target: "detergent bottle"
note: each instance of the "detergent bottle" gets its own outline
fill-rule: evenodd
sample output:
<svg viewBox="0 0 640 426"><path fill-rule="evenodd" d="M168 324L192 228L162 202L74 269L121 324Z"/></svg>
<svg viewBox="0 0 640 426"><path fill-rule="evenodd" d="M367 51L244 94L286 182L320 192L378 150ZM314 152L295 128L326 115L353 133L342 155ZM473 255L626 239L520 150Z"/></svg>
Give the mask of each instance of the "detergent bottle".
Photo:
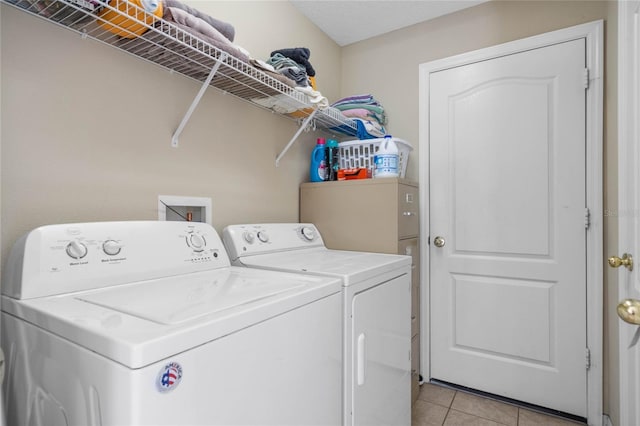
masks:
<svg viewBox="0 0 640 426"><path fill-rule="evenodd" d="M310 172L310 182L321 182L326 180L327 174L327 170L325 156L325 138L318 138L317 143L311 155Z"/></svg>
<svg viewBox="0 0 640 426"><path fill-rule="evenodd" d="M399 175L398 167L399 159L399 151L391 135L385 135L384 139L381 143L378 150L374 156L374 178L393 177L398 177Z"/></svg>
<svg viewBox="0 0 640 426"><path fill-rule="evenodd" d="M339 145L337 141L333 139L329 139L326 144L325 153L325 158L327 170L326 181L334 181L338 180L339 160Z"/></svg>

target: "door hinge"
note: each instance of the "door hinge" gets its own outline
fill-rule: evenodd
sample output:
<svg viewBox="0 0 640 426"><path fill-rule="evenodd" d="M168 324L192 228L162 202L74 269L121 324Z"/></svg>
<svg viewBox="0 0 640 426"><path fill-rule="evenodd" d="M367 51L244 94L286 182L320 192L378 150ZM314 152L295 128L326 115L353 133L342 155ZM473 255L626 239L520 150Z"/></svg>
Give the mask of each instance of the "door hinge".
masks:
<svg viewBox="0 0 640 426"><path fill-rule="evenodd" d="M585 356L586 370L589 370L591 366L591 359L590 350L591 349L587 348L585 350Z"/></svg>
<svg viewBox="0 0 640 426"><path fill-rule="evenodd" d="M585 212L584 221L585 229L589 229L590 227L590 211L588 207L586 209L585 207Z"/></svg>
<svg viewBox="0 0 640 426"><path fill-rule="evenodd" d="M589 69L587 68L585 68L583 74L583 84L585 89L589 89Z"/></svg>

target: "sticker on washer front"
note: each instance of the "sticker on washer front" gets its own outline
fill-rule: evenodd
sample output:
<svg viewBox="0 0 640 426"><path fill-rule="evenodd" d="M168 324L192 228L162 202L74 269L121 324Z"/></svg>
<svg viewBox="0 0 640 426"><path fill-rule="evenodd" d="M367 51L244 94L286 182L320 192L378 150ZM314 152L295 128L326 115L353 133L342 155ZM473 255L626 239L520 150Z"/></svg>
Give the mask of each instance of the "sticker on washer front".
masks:
<svg viewBox="0 0 640 426"><path fill-rule="evenodd" d="M178 386L181 380L182 376L182 368L180 364L176 362L170 362L161 369L157 376L156 383L158 390L163 393L171 391Z"/></svg>

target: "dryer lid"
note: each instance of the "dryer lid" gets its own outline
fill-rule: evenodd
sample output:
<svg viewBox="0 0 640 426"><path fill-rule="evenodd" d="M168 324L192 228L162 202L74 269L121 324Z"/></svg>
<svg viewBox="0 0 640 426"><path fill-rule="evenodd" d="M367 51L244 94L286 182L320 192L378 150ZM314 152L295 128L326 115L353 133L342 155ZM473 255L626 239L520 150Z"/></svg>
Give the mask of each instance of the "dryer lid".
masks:
<svg viewBox="0 0 640 426"><path fill-rule="evenodd" d="M411 257L402 255L386 254L351 251L334 250L323 247L300 249L243 257L238 260L243 265L250 267L271 270L295 272L325 276L333 276L339 278L343 281L343 285L348 286L374 278L391 271L399 269L409 269L411 265Z"/></svg>

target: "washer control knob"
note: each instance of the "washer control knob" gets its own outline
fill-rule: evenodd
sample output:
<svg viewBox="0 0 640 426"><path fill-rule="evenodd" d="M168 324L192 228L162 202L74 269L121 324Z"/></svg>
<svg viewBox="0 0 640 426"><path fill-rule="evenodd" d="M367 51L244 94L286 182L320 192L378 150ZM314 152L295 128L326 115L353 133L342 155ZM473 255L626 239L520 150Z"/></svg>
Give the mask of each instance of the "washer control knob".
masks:
<svg viewBox="0 0 640 426"><path fill-rule="evenodd" d="M247 231L243 233L243 237L244 239L247 243L252 244L255 240L255 235L253 232Z"/></svg>
<svg viewBox="0 0 640 426"><path fill-rule="evenodd" d="M313 241L316 237L316 233L314 228L309 227L305 226L306 227L302 227L301 232L302 237L308 241Z"/></svg>
<svg viewBox="0 0 640 426"><path fill-rule="evenodd" d="M105 254L112 256L116 255L120 253L122 247L121 244L114 240L108 240L103 243L102 247Z"/></svg>
<svg viewBox="0 0 640 426"><path fill-rule="evenodd" d="M194 251L199 252L203 251L206 245L206 242L204 238L200 235L195 233L191 233L189 236L188 240L188 244Z"/></svg>
<svg viewBox="0 0 640 426"><path fill-rule="evenodd" d="M265 243L269 241L269 238L268 234L264 231L259 231L257 234L258 239L262 242Z"/></svg>
<svg viewBox="0 0 640 426"><path fill-rule="evenodd" d="M66 251L69 256L75 259L80 259L86 256L87 252L87 247L82 243L76 240L72 240L66 247Z"/></svg>

